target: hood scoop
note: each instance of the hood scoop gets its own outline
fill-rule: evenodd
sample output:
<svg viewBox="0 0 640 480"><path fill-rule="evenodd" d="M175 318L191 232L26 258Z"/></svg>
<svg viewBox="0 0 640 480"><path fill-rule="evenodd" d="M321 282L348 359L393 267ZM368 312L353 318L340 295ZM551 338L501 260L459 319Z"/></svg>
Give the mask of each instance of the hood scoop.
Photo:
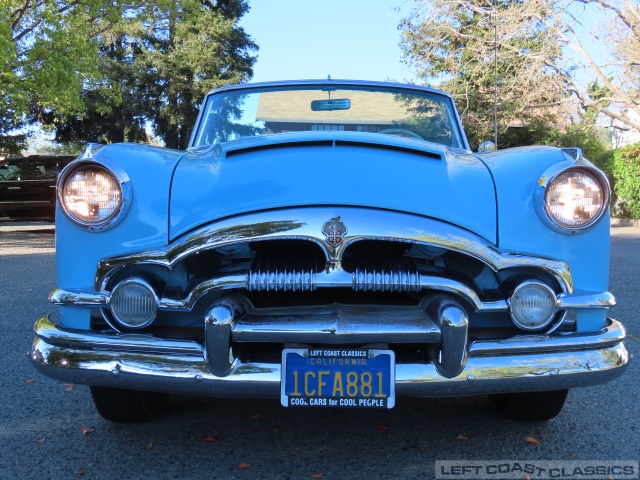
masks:
<svg viewBox="0 0 640 480"><path fill-rule="evenodd" d="M300 133L274 135L264 138L258 143L255 138L242 139L222 144L219 153L225 158L231 158L251 152L264 151L275 149L298 147L316 147L320 146L331 147L341 146L364 147L374 146L381 149L386 149L401 152L407 152L442 161L446 149L440 145L401 137L396 135L385 135L365 133L341 132L334 132L333 134L313 133L300 140ZM295 141L290 137L295 135Z"/></svg>

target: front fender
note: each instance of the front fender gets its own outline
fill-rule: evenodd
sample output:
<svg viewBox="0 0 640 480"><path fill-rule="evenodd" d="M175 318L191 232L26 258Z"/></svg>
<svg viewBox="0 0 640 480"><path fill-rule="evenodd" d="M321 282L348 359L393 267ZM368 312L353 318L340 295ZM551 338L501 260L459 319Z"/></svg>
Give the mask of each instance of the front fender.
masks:
<svg viewBox="0 0 640 480"><path fill-rule="evenodd" d="M126 143L109 145L80 158L76 162L94 159L98 161L119 165L126 173L132 184L132 200L130 208L123 220L111 229L93 232L74 223L62 212L59 204L56 208L56 246L58 286L67 289L89 288L93 287L97 265L102 258L115 256L137 251L156 248L166 245L168 241L168 217L170 184L175 166L184 153L180 151L144 145Z"/></svg>
<svg viewBox="0 0 640 480"><path fill-rule="evenodd" d="M536 211L534 193L539 182L543 182L545 173L553 166L572 167L576 161L558 148L550 147L521 147L478 156L486 162L492 172L496 186L498 210L498 246L503 250L563 260L568 263L573 277L575 289L587 291L606 291L608 287L609 255L609 222L607 214L594 226L582 232L573 234L563 234L551 229L541 220Z"/></svg>

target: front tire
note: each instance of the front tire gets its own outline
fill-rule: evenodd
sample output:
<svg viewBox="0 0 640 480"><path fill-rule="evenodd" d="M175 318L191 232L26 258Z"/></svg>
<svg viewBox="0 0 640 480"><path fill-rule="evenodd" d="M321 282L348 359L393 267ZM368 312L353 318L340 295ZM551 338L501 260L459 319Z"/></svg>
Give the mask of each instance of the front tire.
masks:
<svg viewBox="0 0 640 480"><path fill-rule="evenodd" d="M99 414L105 419L113 422L126 423L135 423L151 421L159 417L163 411L170 394L123 389L107 387L91 386L90 389L94 403Z"/></svg>
<svg viewBox="0 0 640 480"><path fill-rule="evenodd" d="M551 391L498 394L489 395L489 398L498 411L503 414L506 418L521 421L544 421L553 418L559 414L563 407L568 393L568 389Z"/></svg>

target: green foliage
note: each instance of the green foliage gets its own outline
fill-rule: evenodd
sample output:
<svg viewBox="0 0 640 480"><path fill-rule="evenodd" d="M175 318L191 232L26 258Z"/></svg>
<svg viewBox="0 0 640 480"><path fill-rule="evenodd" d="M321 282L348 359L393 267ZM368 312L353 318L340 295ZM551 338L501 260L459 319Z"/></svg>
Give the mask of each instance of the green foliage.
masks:
<svg viewBox="0 0 640 480"><path fill-rule="evenodd" d="M14 149L24 145L24 139L9 138L8 132L22 127L23 123L40 122L56 129L56 141L63 143L94 141L102 142L147 141L146 126L151 125L169 147L186 148L201 100L207 91L226 84L243 82L250 78L255 57L250 53L258 48L238 24L239 18L249 9L246 0L164 0L131 4L118 1L85 0L81 2L4 0L0 6L0 149L12 142Z"/></svg>
<svg viewBox="0 0 640 480"><path fill-rule="evenodd" d="M5 0L0 5L0 101L0 115L7 115L8 110L17 116L33 113L34 108L43 110L54 109L60 112L76 112L82 109L80 94L85 80L97 78L98 74L96 59L98 43L92 30L95 20L105 15L104 1L88 0L81 2L64 2L56 0L45 0L38 2L26 2L18 0Z"/></svg>
<svg viewBox="0 0 640 480"><path fill-rule="evenodd" d="M629 218L640 219L640 143L615 150L606 163L606 168L613 181L613 190L617 199L615 206L618 214L623 218Z"/></svg>
<svg viewBox="0 0 640 480"><path fill-rule="evenodd" d="M230 83L240 83L251 77L255 58L249 54L257 48L250 38L238 25L238 20L249 8L244 0L229 0L213 2L198 0L163 0L149 5L145 4L127 9L126 14L108 27L100 37L99 64L102 80L86 90L83 95L85 109L83 115L49 119L50 122L58 121L56 140L62 143L81 140L102 142L147 141L146 127L149 123L168 148L186 148L196 119L201 101L209 90Z"/></svg>
<svg viewBox="0 0 640 480"><path fill-rule="evenodd" d="M610 143L607 131L599 127L579 125L569 127L566 131L562 131L552 125L550 121L532 119L528 124L518 128L510 128L499 134L499 149L533 145L547 145L561 147L578 147L582 149L584 156L601 169L606 169L602 159L605 154L610 151ZM477 144L478 140L471 137L470 142L472 146ZM492 136L480 140L492 139Z"/></svg>
<svg viewBox="0 0 640 480"><path fill-rule="evenodd" d="M0 149L15 154L24 147L29 131L23 127L42 120L45 115L78 113L84 109L81 95L84 85L99 78L97 63L98 43L94 29L97 22L111 16L116 6L110 2L105 3L99 0L86 0L82 2L53 0L45 0L34 2L19 0L3 0L0 4Z"/></svg>
<svg viewBox="0 0 640 480"><path fill-rule="evenodd" d="M611 149L608 137L608 131L594 126L590 127L572 126L565 132L561 132L555 129L550 131L546 139L539 143L561 147L579 147L583 150L583 155L598 167L603 169L606 167L601 162L601 158Z"/></svg>
<svg viewBox="0 0 640 480"><path fill-rule="evenodd" d="M164 100L152 106L152 114L147 117L153 119L155 133L163 139L167 147L186 148L197 116L200 103L208 90L229 84L242 83L250 78L255 57L250 54L258 48L238 24L239 18L249 9L245 0L229 0L213 2L196 0L183 0L177 4L170 2L153 10L153 16L148 20L154 28L149 28L146 32L149 37L143 46L145 52L141 59L150 74L146 81L152 98Z"/></svg>
<svg viewBox="0 0 640 480"><path fill-rule="evenodd" d="M544 118L532 118L523 126L515 128L508 128L500 131L498 140L500 149L523 146L549 144L553 144L552 138L560 134L548 119Z"/></svg>
<svg viewBox="0 0 640 480"><path fill-rule="evenodd" d="M11 111L8 111L8 114L0 115L0 155L13 156L18 156L22 150L26 147L26 134L18 130L25 125L21 121L14 116L11 115Z"/></svg>

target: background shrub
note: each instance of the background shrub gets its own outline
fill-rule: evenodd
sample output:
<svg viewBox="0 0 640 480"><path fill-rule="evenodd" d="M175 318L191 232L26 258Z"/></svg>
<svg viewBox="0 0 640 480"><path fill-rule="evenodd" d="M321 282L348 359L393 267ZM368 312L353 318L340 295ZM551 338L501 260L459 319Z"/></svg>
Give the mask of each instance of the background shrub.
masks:
<svg viewBox="0 0 640 480"><path fill-rule="evenodd" d="M615 203L613 209L615 215L624 218L640 219L640 143L639 143L615 150L608 158L602 158L604 165L602 165L610 176L612 183L612 189L615 196Z"/></svg>

